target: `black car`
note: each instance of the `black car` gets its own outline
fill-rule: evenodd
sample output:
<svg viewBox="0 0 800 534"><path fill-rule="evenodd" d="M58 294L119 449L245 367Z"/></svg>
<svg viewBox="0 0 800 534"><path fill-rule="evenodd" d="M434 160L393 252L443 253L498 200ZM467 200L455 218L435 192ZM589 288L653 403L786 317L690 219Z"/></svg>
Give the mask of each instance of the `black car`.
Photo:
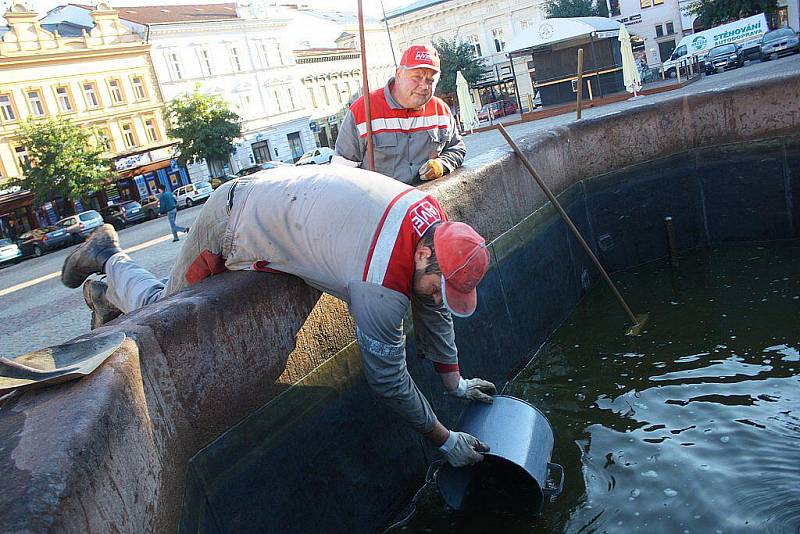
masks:
<svg viewBox="0 0 800 534"><path fill-rule="evenodd" d="M113 225L116 230L120 230L130 225L146 220L146 213L139 202L133 201L127 201L119 205L113 204L101 210L101 214L105 222Z"/></svg>
<svg viewBox="0 0 800 534"><path fill-rule="evenodd" d="M744 66L744 55L741 48L735 44L731 43L717 46L711 49L705 59L704 67L706 75L710 75L716 72L723 71L730 68L736 68Z"/></svg>
<svg viewBox="0 0 800 534"><path fill-rule="evenodd" d="M21 235L17 242L22 252L23 257L40 256L47 252L68 246L74 242L71 234L65 228L53 226L32 230Z"/></svg>

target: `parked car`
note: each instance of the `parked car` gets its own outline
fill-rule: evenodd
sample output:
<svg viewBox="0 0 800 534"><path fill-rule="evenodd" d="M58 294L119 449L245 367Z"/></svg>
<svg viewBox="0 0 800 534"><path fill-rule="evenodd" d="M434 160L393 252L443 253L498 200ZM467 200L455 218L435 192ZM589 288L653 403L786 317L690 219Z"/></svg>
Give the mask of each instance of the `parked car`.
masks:
<svg viewBox="0 0 800 534"><path fill-rule="evenodd" d="M88 210L75 215L64 218L58 221L54 226L65 229L69 234L75 243L83 241L94 229L102 225L105 219L96 210Z"/></svg>
<svg viewBox="0 0 800 534"><path fill-rule="evenodd" d="M173 193L176 199L178 208L184 207L188 208L203 201L207 200L213 191L212 185L208 182L198 182L196 183L190 184L177 188Z"/></svg>
<svg viewBox="0 0 800 534"><path fill-rule="evenodd" d="M744 57L741 48L735 44L731 43L717 46L711 49L705 59L704 64L706 74L710 75L716 72L720 72L730 68L736 68L744 66Z"/></svg>
<svg viewBox="0 0 800 534"><path fill-rule="evenodd" d="M246 176L264 170L274 169L275 168L288 166L289 165L281 161L273 160L263 162L252 166L241 169L236 173L237 178L238 177Z"/></svg>
<svg viewBox="0 0 800 534"><path fill-rule="evenodd" d="M778 29L768 32L763 36L760 47L760 57L761 61L769 61L774 54L777 57L784 54L800 53L800 39L792 28L787 27Z"/></svg>
<svg viewBox="0 0 800 534"><path fill-rule="evenodd" d="M22 253L18 245L9 239L0 239L0 264L15 263L22 257Z"/></svg>
<svg viewBox="0 0 800 534"><path fill-rule="evenodd" d="M75 241L74 237L68 232L66 228L57 226L51 226L32 230L21 235L18 241L19 246L24 257L34 256L38 257L47 252L72 245Z"/></svg>
<svg viewBox="0 0 800 534"><path fill-rule="evenodd" d="M104 221L109 224L113 225L115 229L119 231L128 226L146 220L146 214L139 202L133 201L127 201L120 204L113 204L102 210L101 213Z"/></svg>
<svg viewBox="0 0 800 534"><path fill-rule="evenodd" d="M334 154L334 150L328 147L322 147L309 151L302 155L295 165L320 164L326 164L331 162Z"/></svg>
<svg viewBox="0 0 800 534"><path fill-rule="evenodd" d="M478 121L490 120L490 118L495 118L504 116L518 112L517 109L516 103L510 100L503 100L494 102L484 105L478 113Z"/></svg>
<svg viewBox="0 0 800 534"><path fill-rule="evenodd" d="M232 174L225 174L218 177L211 178L210 182L212 189L216 190L220 186L225 183L231 180L237 179L239 176Z"/></svg>
<svg viewBox="0 0 800 534"><path fill-rule="evenodd" d="M141 207L145 214L145 219L150 220L159 217L159 201L157 195L148 195L140 200Z"/></svg>

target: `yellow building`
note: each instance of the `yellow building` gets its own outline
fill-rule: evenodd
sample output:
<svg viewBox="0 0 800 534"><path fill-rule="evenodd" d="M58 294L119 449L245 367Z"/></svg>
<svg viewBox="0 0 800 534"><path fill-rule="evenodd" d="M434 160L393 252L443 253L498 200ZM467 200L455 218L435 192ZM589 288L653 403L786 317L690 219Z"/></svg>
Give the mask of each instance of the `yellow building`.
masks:
<svg viewBox="0 0 800 534"><path fill-rule="evenodd" d="M95 24L92 30L77 37L64 37L41 28L37 15L20 4L14 5L5 15L9 28L0 35L0 222L7 223L8 219L16 219L20 228L37 225L29 207L20 206L19 194L8 191L8 178L21 175L22 163L27 157L26 148L17 141L21 122L57 116L66 118L91 131L95 142L106 148L106 156L112 158L117 175L114 182L94 196L91 207L98 208L119 200L138 199L152 192L158 180L175 184L187 183L186 172L176 166L171 142L167 140L163 114L164 105L149 53L150 46L120 23L116 12L102 2L91 14ZM53 217L59 209L49 205L39 215ZM15 202L3 202L14 196Z"/></svg>

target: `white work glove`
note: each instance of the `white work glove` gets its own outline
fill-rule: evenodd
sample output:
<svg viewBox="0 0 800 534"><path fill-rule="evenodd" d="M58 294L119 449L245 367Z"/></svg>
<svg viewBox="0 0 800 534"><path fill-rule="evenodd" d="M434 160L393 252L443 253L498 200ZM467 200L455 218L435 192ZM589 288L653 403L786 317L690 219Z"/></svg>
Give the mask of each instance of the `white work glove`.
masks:
<svg viewBox="0 0 800 534"><path fill-rule="evenodd" d="M450 435L447 440L439 449L444 455L448 463L454 467L461 467L474 464L482 461L485 457L480 453L489 452L489 446L481 442L473 436L467 433L450 431Z"/></svg>
<svg viewBox="0 0 800 534"><path fill-rule="evenodd" d="M490 404L494 401L491 395L497 394L495 385L491 382L479 378L465 379L460 377L458 388L449 393L456 397L472 401L477 401Z"/></svg>

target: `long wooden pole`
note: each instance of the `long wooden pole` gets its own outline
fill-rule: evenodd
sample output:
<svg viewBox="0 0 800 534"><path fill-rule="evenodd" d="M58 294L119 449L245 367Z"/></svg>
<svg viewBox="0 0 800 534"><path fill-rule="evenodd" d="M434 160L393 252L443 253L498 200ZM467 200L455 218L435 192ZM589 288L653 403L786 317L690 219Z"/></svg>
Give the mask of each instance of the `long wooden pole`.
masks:
<svg viewBox="0 0 800 534"><path fill-rule="evenodd" d="M578 63L577 74L577 98L576 115L576 119L581 119L582 103L582 93L583 67L584 63L583 58L583 49L579 48L577 52L577 59Z"/></svg>
<svg viewBox="0 0 800 534"><path fill-rule="evenodd" d="M375 166L373 140L372 135L371 112L367 66L365 38L362 0L358 0L358 17L360 40L361 53L362 75L363 94L365 105L367 151L368 169L374 172Z"/></svg>
<svg viewBox="0 0 800 534"><path fill-rule="evenodd" d="M510 136L502 124L497 124L496 127L506 140L531 175L561 216L565 223L594 263L616 298L633 324L629 333L636 335L647 319L646 315L635 316L592 250L559 202L538 174L530 162Z"/></svg>

